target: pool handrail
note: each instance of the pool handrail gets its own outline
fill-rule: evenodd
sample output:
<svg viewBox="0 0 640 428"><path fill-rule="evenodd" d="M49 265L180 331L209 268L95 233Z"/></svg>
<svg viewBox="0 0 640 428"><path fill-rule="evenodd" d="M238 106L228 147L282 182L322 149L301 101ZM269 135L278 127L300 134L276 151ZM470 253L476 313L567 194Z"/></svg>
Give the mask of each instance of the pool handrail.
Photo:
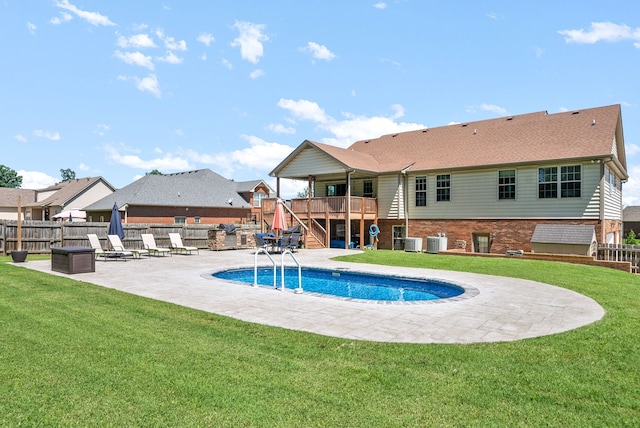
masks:
<svg viewBox="0 0 640 428"><path fill-rule="evenodd" d="M258 287L257 280L257 267L258 263L257 258L258 258L258 254L263 253L267 255L273 266L273 288L277 289L276 275L276 271L277 267L276 263L269 253L265 248L259 248L254 255L254 282L253 287Z"/></svg>
<svg viewBox="0 0 640 428"><path fill-rule="evenodd" d="M285 249L281 254L281 291L284 291L285 287L285 272L284 259L286 254L289 254L297 266L298 272L298 288L293 291L297 294L303 293L302 283L301 279L301 268L300 264L296 258L293 254L289 249Z"/></svg>

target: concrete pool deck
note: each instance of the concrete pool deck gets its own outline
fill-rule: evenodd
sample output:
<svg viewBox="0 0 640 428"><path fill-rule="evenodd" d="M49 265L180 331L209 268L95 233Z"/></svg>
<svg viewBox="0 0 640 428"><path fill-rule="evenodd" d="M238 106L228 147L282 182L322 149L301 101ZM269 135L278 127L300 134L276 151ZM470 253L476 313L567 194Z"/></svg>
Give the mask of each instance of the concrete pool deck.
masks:
<svg viewBox="0 0 640 428"><path fill-rule="evenodd" d="M50 260L28 261L16 265L158 300L255 323L349 339L385 342L418 343L470 343L512 341L564 332L595 322L604 316L605 310L593 299L563 288L526 280L469 273L339 262L329 259L338 255L353 254L355 250L301 250L294 254L303 267L337 268L352 271L437 279L463 286L471 291L460 298L426 302L388 303L363 302L305 293L296 295L292 290L278 291L268 287L258 287L212 278L211 273L223 269L254 266L254 250L200 251L199 255L178 255L123 261L96 261L96 272L69 275L52 271ZM258 264L265 267L269 262L265 254L259 254ZM272 257L279 264L282 256L276 254ZM292 265L291 258L287 257L284 264Z"/></svg>

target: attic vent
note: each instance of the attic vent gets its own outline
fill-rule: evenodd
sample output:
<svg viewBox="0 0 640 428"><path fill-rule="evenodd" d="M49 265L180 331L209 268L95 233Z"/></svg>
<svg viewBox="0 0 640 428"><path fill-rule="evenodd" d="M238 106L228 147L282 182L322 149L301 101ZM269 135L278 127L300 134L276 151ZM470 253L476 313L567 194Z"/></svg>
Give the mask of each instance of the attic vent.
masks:
<svg viewBox="0 0 640 428"><path fill-rule="evenodd" d="M509 117L507 117L506 120L509 121L513 120L513 116Z"/></svg>
<svg viewBox="0 0 640 428"><path fill-rule="evenodd" d="M366 144L369 144L369 141L368 140L363 142Z"/></svg>
<svg viewBox="0 0 640 428"><path fill-rule="evenodd" d="M477 129L474 129L473 133L474 135L477 134Z"/></svg>
<svg viewBox="0 0 640 428"><path fill-rule="evenodd" d="M579 111L576 111L572 112L572 115L576 115L580 113Z"/></svg>
<svg viewBox="0 0 640 428"><path fill-rule="evenodd" d="M427 129L423 129L422 132L424 133L428 132L428 127Z"/></svg>
<svg viewBox="0 0 640 428"><path fill-rule="evenodd" d="M466 127L468 124L469 123L465 123L461 124L462 127Z"/></svg>
<svg viewBox="0 0 640 428"><path fill-rule="evenodd" d="M392 138L394 138L399 134L394 134L393 133Z"/></svg>

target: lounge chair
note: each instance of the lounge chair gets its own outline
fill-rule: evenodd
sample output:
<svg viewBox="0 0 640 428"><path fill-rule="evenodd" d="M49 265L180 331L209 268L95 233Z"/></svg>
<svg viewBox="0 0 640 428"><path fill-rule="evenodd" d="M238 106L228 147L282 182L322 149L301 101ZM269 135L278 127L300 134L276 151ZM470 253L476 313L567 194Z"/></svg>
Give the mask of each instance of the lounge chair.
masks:
<svg viewBox="0 0 640 428"><path fill-rule="evenodd" d="M108 235L109 240L113 251L128 252L133 254L134 258L140 258L140 256L144 254L149 255L149 251L145 249L126 249L123 244L119 236L117 235Z"/></svg>
<svg viewBox="0 0 640 428"><path fill-rule="evenodd" d="M149 251L149 255L163 256L167 254L171 255L171 249L167 248L157 247L153 234L141 234L142 239L144 248Z"/></svg>
<svg viewBox="0 0 640 428"><path fill-rule="evenodd" d="M169 237L171 242L171 250L175 252L180 253L190 254L194 251L199 254L199 251L197 247L184 246L182 242L180 234L176 233L169 233Z"/></svg>
<svg viewBox="0 0 640 428"><path fill-rule="evenodd" d="M95 251L95 258L97 259L101 256L105 261L111 259L121 259L126 261L126 257L133 257L133 253L126 251L116 251L104 250L97 235L95 234L87 234L91 246Z"/></svg>

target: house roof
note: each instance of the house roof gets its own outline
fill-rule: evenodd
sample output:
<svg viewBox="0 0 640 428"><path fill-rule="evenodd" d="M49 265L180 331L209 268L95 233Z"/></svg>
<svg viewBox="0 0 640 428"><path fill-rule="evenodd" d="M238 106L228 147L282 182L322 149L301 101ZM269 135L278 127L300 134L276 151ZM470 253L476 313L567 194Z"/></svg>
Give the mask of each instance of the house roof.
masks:
<svg viewBox="0 0 640 428"><path fill-rule="evenodd" d="M38 193L54 191L55 193L43 200L31 203L29 206L41 207L56 206L60 206L64 207L70 201L86 190L94 186L97 182L101 181L108 187L113 190L115 190L115 188L103 178L99 176L97 177L89 177L69 180L55 184L46 188L37 190Z"/></svg>
<svg viewBox="0 0 640 428"><path fill-rule="evenodd" d="M21 202L22 206L29 205L35 201L35 197L36 191L31 189L27 189L7 188L0 187L0 207L17 207L18 196L21 196Z"/></svg>
<svg viewBox="0 0 640 428"><path fill-rule="evenodd" d="M192 207L226 207L247 208L251 207L237 192L238 183L227 179L208 169L196 170L162 175L148 174L121 189L82 209L86 211L100 211L111 210L115 202L120 209L123 205L143 206L169 206Z"/></svg>
<svg viewBox="0 0 640 428"><path fill-rule="evenodd" d="M591 245L595 240L595 227L592 225L577 225L555 224L537 224L531 239L532 243L570 244L577 245Z"/></svg>
<svg viewBox="0 0 640 428"><path fill-rule="evenodd" d="M272 171L270 175L277 176L287 163L303 149L312 145L344 165L346 169L367 170L380 173L401 171L408 168L412 171L425 171L463 169L556 161L612 158L623 179L627 178L621 118L620 105L601 107L551 114L544 111L467 123L457 124L387 135L371 139L358 141L345 149L308 141L303 142L290 156Z"/></svg>
<svg viewBox="0 0 640 428"><path fill-rule="evenodd" d="M254 192L257 187L262 186L266 187L271 194L274 190L263 180L250 180L252 181L236 182L236 191L239 193Z"/></svg>
<svg viewBox="0 0 640 428"><path fill-rule="evenodd" d="M628 206L623 209L623 221L626 222L640 222L640 206Z"/></svg>

